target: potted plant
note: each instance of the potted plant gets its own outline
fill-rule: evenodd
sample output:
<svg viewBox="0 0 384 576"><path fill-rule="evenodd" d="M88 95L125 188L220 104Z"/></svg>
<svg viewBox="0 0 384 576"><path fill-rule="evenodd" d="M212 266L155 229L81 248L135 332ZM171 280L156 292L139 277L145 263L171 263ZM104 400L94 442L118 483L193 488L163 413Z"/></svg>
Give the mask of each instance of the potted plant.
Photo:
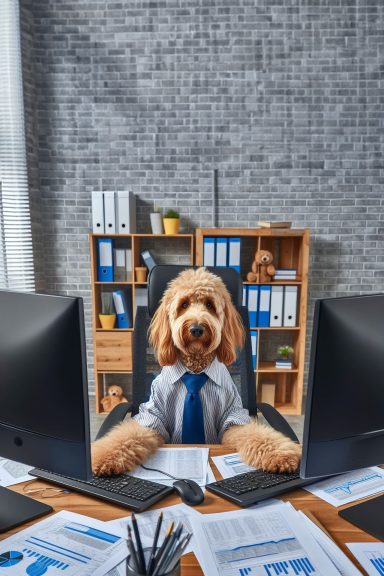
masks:
<svg viewBox="0 0 384 576"><path fill-rule="evenodd" d="M102 307L102 311L99 316L100 323L103 329L113 329L116 321L116 313L114 312L113 297L112 292L102 292L101 295Z"/></svg>
<svg viewBox="0 0 384 576"><path fill-rule="evenodd" d="M178 234L180 226L180 217L179 213L173 210L168 210L164 216L163 219L165 234Z"/></svg>
<svg viewBox="0 0 384 576"><path fill-rule="evenodd" d="M278 356L276 360L276 367L279 368L292 368L292 355L294 351L292 347L289 345L283 345L278 347L277 352Z"/></svg>
<svg viewBox="0 0 384 576"><path fill-rule="evenodd" d="M162 234L164 233L163 226L163 221L161 213L160 208L155 205L152 213L150 213L150 218L152 233L155 234Z"/></svg>

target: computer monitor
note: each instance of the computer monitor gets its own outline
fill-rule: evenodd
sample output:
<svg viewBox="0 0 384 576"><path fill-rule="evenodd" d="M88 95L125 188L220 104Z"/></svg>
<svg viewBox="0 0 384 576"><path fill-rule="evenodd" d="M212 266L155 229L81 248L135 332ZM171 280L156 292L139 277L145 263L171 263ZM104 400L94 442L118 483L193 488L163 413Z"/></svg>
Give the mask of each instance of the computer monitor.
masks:
<svg viewBox="0 0 384 576"><path fill-rule="evenodd" d="M85 480L91 478L91 467L87 376L82 298L4 291L0 291L0 456L65 475ZM15 498L15 494L2 490L0 496L0 529L16 524L8 503ZM29 507L20 501L20 508Z"/></svg>
<svg viewBox="0 0 384 576"><path fill-rule="evenodd" d="M384 463L384 294L377 294L317 300L315 307L304 427L303 452L300 475L304 478L326 476ZM376 502L381 519L384 509L384 496ZM372 532L368 527L364 526L365 530Z"/></svg>

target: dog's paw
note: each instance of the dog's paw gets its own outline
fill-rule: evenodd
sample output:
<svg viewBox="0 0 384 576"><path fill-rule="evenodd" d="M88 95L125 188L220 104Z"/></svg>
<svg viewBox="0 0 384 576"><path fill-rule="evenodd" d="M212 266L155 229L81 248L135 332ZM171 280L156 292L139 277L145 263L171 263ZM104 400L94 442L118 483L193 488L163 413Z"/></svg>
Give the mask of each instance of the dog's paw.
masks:
<svg viewBox="0 0 384 576"><path fill-rule="evenodd" d="M256 446L248 443L240 450L240 456L248 465L273 473L292 473L298 470L301 456L301 449L300 445L286 439L282 441L274 443Z"/></svg>
<svg viewBox="0 0 384 576"><path fill-rule="evenodd" d="M91 450L92 470L95 475L104 476L108 476L121 474L127 471L127 466L119 454L110 451L101 446L100 447L97 443L92 445Z"/></svg>

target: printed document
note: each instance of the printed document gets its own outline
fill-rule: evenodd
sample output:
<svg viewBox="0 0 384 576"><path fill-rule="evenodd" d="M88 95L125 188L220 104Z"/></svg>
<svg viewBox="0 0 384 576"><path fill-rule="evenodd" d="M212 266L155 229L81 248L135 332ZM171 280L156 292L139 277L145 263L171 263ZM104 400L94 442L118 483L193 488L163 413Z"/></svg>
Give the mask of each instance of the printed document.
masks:
<svg viewBox="0 0 384 576"><path fill-rule="evenodd" d="M40 576L47 573L51 574L62 573L68 576L103 576L127 557L128 553L126 540L107 528L104 523L82 515L69 512L62 511L0 542L0 572L4 571L9 576Z"/></svg>
<svg viewBox="0 0 384 576"><path fill-rule="evenodd" d="M342 551L337 545L324 531L302 512L300 510L298 513L304 523L310 531L312 535L339 571L342 576L361 576L361 572L357 569L351 561Z"/></svg>
<svg viewBox="0 0 384 576"><path fill-rule="evenodd" d="M346 545L364 569L365 569L369 576L384 576L384 543L380 542L364 542L362 543L347 543Z"/></svg>
<svg viewBox="0 0 384 576"><path fill-rule="evenodd" d="M227 455L217 456L213 456L212 459L223 478L226 479L241 474L255 470L255 468L249 466L243 462L240 458L238 453L232 453Z"/></svg>
<svg viewBox="0 0 384 576"><path fill-rule="evenodd" d="M384 491L384 469L376 466L358 470L323 480L313 485L304 486L304 489L308 491L336 507L356 500L361 499L376 493Z"/></svg>
<svg viewBox="0 0 384 576"><path fill-rule="evenodd" d="M35 478L27 473L33 469L33 467L22 464L15 461L2 458L0 458L0 486L5 487L9 486L23 482L32 480Z"/></svg>
<svg viewBox="0 0 384 576"><path fill-rule="evenodd" d="M192 528L190 518L193 516L200 516L200 513L183 503L167 507L135 514L137 521L143 546L148 547L152 546L159 513L163 511L163 518L162 525L159 537L159 542L162 542L172 521L177 525L180 521L184 527L183 533L192 533ZM104 523L105 525L124 537L126 536L128 524L132 528L131 516L130 516ZM194 552L194 538L192 537L184 553Z"/></svg>
<svg viewBox="0 0 384 576"><path fill-rule="evenodd" d="M339 576L339 572L303 524L289 504L282 503L263 507L259 510L254 509L195 516L191 516L191 523L198 548L197 556L204 573L210 576L274 576L280 574L291 576L300 575L309 576Z"/></svg>
<svg viewBox="0 0 384 576"><path fill-rule="evenodd" d="M192 448L161 448L145 462L145 467L156 469L169 474L175 478L170 478L166 475L156 471L148 470L140 466L131 472L129 475L171 486L176 479L188 479L193 480L201 486L205 486L207 478L207 472L209 448Z"/></svg>

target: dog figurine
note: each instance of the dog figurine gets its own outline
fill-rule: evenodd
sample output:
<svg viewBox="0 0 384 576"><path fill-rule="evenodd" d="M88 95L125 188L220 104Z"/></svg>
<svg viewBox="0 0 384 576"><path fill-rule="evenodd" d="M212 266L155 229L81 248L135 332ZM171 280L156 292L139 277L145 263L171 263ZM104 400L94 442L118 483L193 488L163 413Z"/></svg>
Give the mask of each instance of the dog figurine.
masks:
<svg viewBox="0 0 384 576"><path fill-rule="evenodd" d="M123 394L123 390L121 386L117 385L112 385L108 387L107 395L103 397L100 401L105 412L109 412L117 405L121 403L127 403L128 401Z"/></svg>
<svg viewBox="0 0 384 576"><path fill-rule="evenodd" d="M170 282L152 319L149 331L149 338L162 368L161 374L152 382L151 396L148 402L140 406L139 414L119 424L92 445L92 465L94 473L100 475L120 474L132 470L142 463L164 443L182 443L183 407L187 391L181 379L186 372L194 374L204 372L209 377L200 392L204 418L205 442L210 443L222 443L239 452L243 461L249 465L271 472L293 472L298 468L301 452L300 446L272 428L251 419L247 411L242 406L240 397L226 367L235 361L237 352L244 344L244 329L241 319L221 278L202 268L184 270Z"/></svg>

